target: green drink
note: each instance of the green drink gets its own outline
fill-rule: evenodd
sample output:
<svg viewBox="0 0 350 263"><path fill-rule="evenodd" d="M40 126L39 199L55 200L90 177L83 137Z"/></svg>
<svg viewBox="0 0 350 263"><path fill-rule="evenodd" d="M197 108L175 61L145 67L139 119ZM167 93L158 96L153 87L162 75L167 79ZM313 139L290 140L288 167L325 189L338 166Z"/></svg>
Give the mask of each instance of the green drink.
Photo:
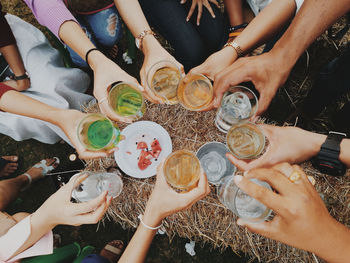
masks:
<svg viewBox="0 0 350 263"><path fill-rule="evenodd" d="M89 150L97 151L100 150L108 150L113 148L117 145L120 140L120 132L118 128L107 118L100 114L90 114L83 119L80 123L78 127L78 137L81 143Z"/></svg>
<svg viewBox="0 0 350 263"><path fill-rule="evenodd" d="M119 116L128 117L134 120L141 118L145 112L145 107L144 98L141 92L136 88L130 84L122 82L115 84L110 90L109 95L109 103L111 107Z"/></svg>

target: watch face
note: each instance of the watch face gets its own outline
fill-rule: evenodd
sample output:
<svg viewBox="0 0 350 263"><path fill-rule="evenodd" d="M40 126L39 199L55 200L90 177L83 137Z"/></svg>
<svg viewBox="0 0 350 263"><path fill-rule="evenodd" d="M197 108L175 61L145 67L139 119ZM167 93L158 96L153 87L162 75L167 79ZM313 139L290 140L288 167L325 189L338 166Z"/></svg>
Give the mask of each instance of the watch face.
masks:
<svg viewBox="0 0 350 263"><path fill-rule="evenodd" d="M329 160L325 160L315 159L312 162L313 166L321 172L328 175L335 176L341 176L345 175L346 170L346 166L339 161L334 162Z"/></svg>

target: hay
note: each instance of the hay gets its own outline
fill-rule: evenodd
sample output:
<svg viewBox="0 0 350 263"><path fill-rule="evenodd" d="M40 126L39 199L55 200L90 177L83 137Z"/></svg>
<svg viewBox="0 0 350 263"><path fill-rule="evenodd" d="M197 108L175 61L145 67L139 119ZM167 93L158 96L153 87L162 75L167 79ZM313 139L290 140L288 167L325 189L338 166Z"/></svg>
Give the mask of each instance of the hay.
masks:
<svg viewBox="0 0 350 263"><path fill-rule="evenodd" d="M164 220L164 229L171 240L176 235L202 243L209 243L214 247L224 250L229 247L237 254L242 252L251 257L252 261L256 259L262 262L324 262L308 252L302 251L252 233L245 229L237 226L235 215L218 201L215 187L211 187L211 192L207 197L196 204L190 209L171 216ZM213 141L225 142L225 135L217 130L214 124L215 111L199 113L187 111L178 105L174 106L149 104L143 120L151 120L163 126L170 133L174 150L185 149L195 151L206 142ZM154 178L144 179L137 179L127 176L123 176L124 187L123 192L119 197L115 199L108 211L108 217L119 223L125 228L136 228L138 224L137 216L143 213L145 205L152 190L155 180ZM316 177L316 188L321 194L330 212L337 220L346 225L350 225L349 214L350 204L348 198L350 191L350 182L346 177L340 178L335 178L324 176L313 169L309 162L302 165L307 173ZM92 170L106 169L113 163L113 159L89 161L87 169ZM97 105L88 105L87 112L98 112ZM121 128L125 128L125 124L120 124Z"/></svg>

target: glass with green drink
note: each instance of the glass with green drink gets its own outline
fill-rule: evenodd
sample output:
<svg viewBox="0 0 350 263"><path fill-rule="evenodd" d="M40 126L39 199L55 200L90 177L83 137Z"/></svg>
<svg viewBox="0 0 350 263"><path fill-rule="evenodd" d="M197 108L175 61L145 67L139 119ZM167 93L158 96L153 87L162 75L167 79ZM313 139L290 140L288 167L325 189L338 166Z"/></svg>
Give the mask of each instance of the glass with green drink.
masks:
<svg viewBox="0 0 350 263"><path fill-rule="evenodd" d="M93 151L101 151L113 149L119 143L121 135L118 126L106 117L101 114L94 114L89 114L84 118L81 121L78 126L77 133L80 143L87 149Z"/></svg>
<svg viewBox="0 0 350 263"><path fill-rule="evenodd" d="M110 106L115 113L121 117L125 117L131 120L136 120L140 118L144 115L146 108L143 93L142 95L141 91L132 84L124 82L118 82L113 84L108 88L109 90L108 101Z"/></svg>

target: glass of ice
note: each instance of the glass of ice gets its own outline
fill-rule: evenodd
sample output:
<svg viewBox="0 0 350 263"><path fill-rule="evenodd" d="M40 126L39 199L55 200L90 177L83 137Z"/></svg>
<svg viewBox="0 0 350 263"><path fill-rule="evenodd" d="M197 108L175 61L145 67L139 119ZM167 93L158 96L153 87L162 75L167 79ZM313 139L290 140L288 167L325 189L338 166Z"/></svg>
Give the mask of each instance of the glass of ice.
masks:
<svg viewBox="0 0 350 263"><path fill-rule="evenodd" d="M72 193L72 197L79 202L85 202L93 199L97 197L105 191L108 191L108 195L114 198L120 195L123 187L123 183L121 178L118 174L114 173L110 173L104 172L100 173L94 172L83 172L73 176L78 176L81 174L88 174L88 176L78 187L74 189Z"/></svg>
<svg viewBox="0 0 350 263"><path fill-rule="evenodd" d="M233 125L228 132L226 138L226 142L229 149L233 155L239 159L251 159L258 158L264 149L266 140L265 136L260 128L256 124L249 122L245 122L237 125Z"/></svg>
<svg viewBox="0 0 350 263"><path fill-rule="evenodd" d="M272 212L272 210L257 200L250 196L244 192L234 183L233 176L229 176L222 179L217 187L217 194L220 201L223 205L230 210L236 215L242 219L249 222L258 223L268 219ZM256 184L266 188L272 190L271 186L267 183L253 178L249 180Z"/></svg>
<svg viewBox="0 0 350 263"><path fill-rule="evenodd" d="M227 176L231 176L235 173L237 168L226 158L226 154L229 150L224 143L216 142L210 142L205 144L199 148L196 154L207 177L209 182L215 185L217 185L223 177Z"/></svg>
<svg viewBox="0 0 350 263"><path fill-rule="evenodd" d="M153 65L150 69L147 74L147 84L150 89L167 104L173 105L178 103L177 92L178 86L182 77L181 71L177 65L170 61L159 61Z"/></svg>
<svg viewBox="0 0 350 263"><path fill-rule="evenodd" d="M254 116L258 108L258 100L255 94L249 89L243 86L236 86L232 87L224 94L221 105L218 110L216 115L215 122L216 127L221 131L225 133L229 130L232 125L247 121Z"/></svg>

